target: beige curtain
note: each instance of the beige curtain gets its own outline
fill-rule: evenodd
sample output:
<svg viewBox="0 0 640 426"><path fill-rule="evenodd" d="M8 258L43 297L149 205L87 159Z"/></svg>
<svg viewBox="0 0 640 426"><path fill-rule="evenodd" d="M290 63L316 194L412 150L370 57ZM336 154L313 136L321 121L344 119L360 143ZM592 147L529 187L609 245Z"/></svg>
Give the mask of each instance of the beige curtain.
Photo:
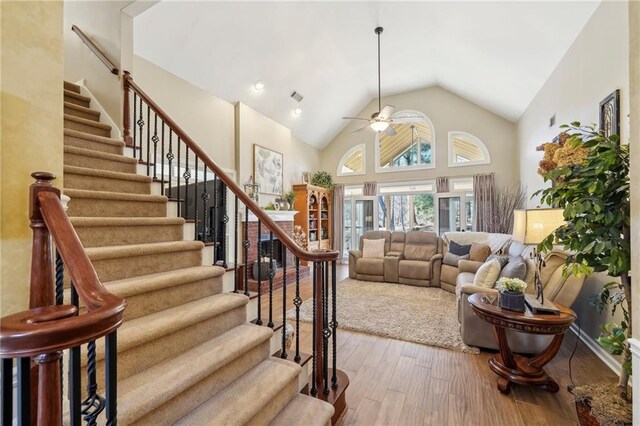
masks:
<svg viewBox="0 0 640 426"><path fill-rule="evenodd" d="M448 177L438 177L436 180L436 188L438 193L445 193L450 191L449 186L449 181Z"/></svg>
<svg viewBox="0 0 640 426"><path fill-rule="evenodd" d="M363 195L366 196L373 196L377 195L377 182L375 181L368 181L370 182L365 182L363 188Z"/></svg>
<svg viewBox="0 0 640 426"><path fill-rule="evenodd" d="M344 235L344 185L336 184L333 189L333 241L333 248L340 253L339 261L340 263L342 258Z"/></svg>
<svg viewBox="0 0 640 426"><path fill-rule="evenodd" d="M495 186L494 173L488 174L478 174L473 176L473 188L475 208L474 220L475 230L485 232L493 232L491 228L491 219L494 213L495 195Z"/></svg>

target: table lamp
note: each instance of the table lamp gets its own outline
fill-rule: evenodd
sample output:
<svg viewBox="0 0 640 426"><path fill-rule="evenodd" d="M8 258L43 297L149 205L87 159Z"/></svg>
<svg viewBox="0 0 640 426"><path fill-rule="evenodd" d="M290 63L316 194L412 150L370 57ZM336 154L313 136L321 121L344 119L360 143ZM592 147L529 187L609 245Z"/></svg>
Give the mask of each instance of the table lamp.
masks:
<svg viewBox="0 0 640 426"><path fill-rule="evenodd" d="M555 208L536 208L538 209L514 210L513 240L526 245L538 245L551 233L564 224L563 209ZM544 304L544 300L543 287L540 278L540 270L545 264L542 254L535 247L530 257L535 260L535 275L536 297L541 304Z"/></svg>

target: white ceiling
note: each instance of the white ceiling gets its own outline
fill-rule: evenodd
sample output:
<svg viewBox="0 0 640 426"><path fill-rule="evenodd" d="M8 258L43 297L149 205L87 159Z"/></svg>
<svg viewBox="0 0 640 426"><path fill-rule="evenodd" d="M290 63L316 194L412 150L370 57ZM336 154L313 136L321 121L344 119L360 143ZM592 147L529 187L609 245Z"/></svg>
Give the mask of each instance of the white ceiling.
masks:
<svg viewBox="0 0 640 426"><path fill-rule="evenodd" d="M517 121L597 7L598 2L381 2L218 2L162 1L135 18L135 53L199 87L232 103L240 101L291 129L295 135L307 143L322 149L346 125L341 116L358 114L377 95L376 48L375 26L382 25L382 91L383 97L433 85L439 85L512 121ZM290 113L297 103L288 96L295 90L303 94L302 115L295 117ZM262 92L253 91L252 84L261 78L267 86Z"/></svg>

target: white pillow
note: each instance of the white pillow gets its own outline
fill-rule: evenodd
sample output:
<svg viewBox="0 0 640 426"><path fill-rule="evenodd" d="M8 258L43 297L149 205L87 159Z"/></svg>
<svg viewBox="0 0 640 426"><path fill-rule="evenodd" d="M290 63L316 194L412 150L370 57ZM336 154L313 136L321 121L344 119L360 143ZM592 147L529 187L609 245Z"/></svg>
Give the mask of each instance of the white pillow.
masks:
<svg viewBox="0 0 640 426"><path fill-rule="evenodd" d="M363 258L384 258L384 251L385 239L363 239L363 247L362 254Z"/></svg>
<svg viewBox="0 0 640 426"><path fill-rule="evenodd" d="M497 259L495 259L486 262L480 266L475 275L473 285L476 286L486 288L493 288L499 276L501 270L500 263Z"/></svg>

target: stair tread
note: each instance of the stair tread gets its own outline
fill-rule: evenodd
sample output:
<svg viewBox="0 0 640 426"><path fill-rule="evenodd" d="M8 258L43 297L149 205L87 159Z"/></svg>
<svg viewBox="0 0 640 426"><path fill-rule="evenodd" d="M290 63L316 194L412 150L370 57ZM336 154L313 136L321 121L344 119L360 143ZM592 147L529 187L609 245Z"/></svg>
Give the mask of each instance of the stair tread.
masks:
<svg viewBox="0 0 640 426"><path fill-rule="evenodd" d="M92 141L107 144L122 147L126 146L124 142L118 139L111 138L103 136L95 135L90 133L84 132L77 130L65 128L64 131L64 135Z"/></svg>
<svg viewBox="0 0 640 426"><path fill-rule="evenodd" d="M98 151L90 149L72 146L64 146L64 152L66 153L102 159L107 160L120 162L133 164L137 164L139 162L134 158L123 155L108 153L102 151Z"/></svg>
<svg viewBox="0 0 640 426"><path fill-rule="evenodd" d="M75 166L65 165L63 169L65 174L73 174L106 178L121 180L137 181L142 182L151 183L152 178L147 176L130 173L112 171Z"/></svg>
<svg viewBox="0 0 640 426"><path fill-rule="evenodd" d="M64 107L76 110L99 117L100 116L100 112L90 108L64 101Z"/></svg>
<svg viewBox="0 0 640 426"><path fill-rule="evenodd" d="M164 203L168 202L167 197L159 195L139 194L125 193L106 191L100 191L76 189L72 189L64 188L63 193L71 198L71 202L73 202L73 198L84 198L103 199L127 201L138 201L151 202Z"/></svg>
<svg viewBox="0 0 640 426"><path fill-rule="evenodd" d="M225 272L223 268L216 266L195 266L193 267L127 278L103 283L109 291L119 296L124 298L139 294L150 292L184 283L199 281L210 278L221 277Z"/></svg>
<svg viewBox="0 0 640 426"><path fill-rule="evenodd" d="M170 217L70 217L69 219L74 227L100 227L123 226L161 226L184 225L185 221L183 218L177 217L176 218Z"/></svg>
<svg viewBox="0 0 640 426"><path fill-rule="evenodd" d="M269 339L272 333L261 328L247 324L243 324L228 331L191 349L177 357L158 364L118 383L119 391L119 420L126 424L141 417L141 413L148 413L196 383L227 365L239 356Z"/></svg>
<svg viewBox="0 0 640 426"><path fill-rule="evenodd" d="M64 80L63 83L63 87L66 90L74 91L79 94L80 92L80 85L77 84L69 81ZM73 89L68 89L65 87L64 86L69 86Z"/></svg>
<svg viewBox="0 0 640 426"><path fill-rule="evenodd" d="M106 130L111 130L111 126L107 124L102 123L92 120L76 116L68 114L64 114L64 120L72 121L90 126Z"/></svg>
<svg viewBox="0 0 640 426"><path fill-rule="evenodd" d="M272 426L288 426L296 424L303 425L325 425L329 423L334 413L334 409L332 405L317 398L301 394L298 394L276 417L270 424Z"/></svg>
<svg viewBox="0 0 640 426"><path fill-rule="evenodd" d="M184 251L189 250L201 250L205 245L200 241L170 241L168 242L146 243L114 246L92 247L85 248L86 255L93 261L97 260L118 258L125 257L140 256L163 253Z"/></svg>
<svg viewBox="0 0 640 426"><path fill-rule="evenodd" d="M64 96L67 96L79 99L86 102L90 102L91 100L91 98L78 93L67 89L64 89Z"/></svg>
<svg viewBox="0 0 640 426"><path fill-rule="evenodd" d="M265 360L236 380L197 408L193 412L179 420L175 425L242 425L248 422L282 390L285 386L297 377L301 369L298 365L291 362L273 358Z"/></svg>

